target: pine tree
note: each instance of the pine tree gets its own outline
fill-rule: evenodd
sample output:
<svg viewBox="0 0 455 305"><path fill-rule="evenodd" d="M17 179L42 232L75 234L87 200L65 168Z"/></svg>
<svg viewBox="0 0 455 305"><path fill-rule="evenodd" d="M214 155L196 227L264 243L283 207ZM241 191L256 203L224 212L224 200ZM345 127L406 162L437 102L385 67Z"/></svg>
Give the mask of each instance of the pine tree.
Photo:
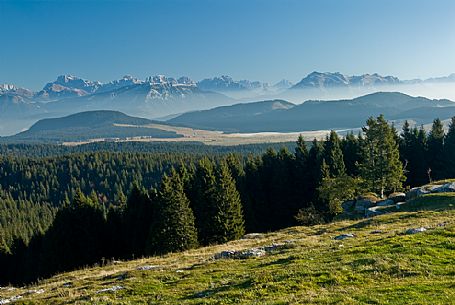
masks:
<svg viewBox="0 0 455 305"><path fill-rule="evenodd" d="M322 176L321 167L323 163L324 155L324 149L322 144L315 138L312 143L312 146L309 151L308 162L308 175L312 178L308 180L309 188L310 191L308 195L308 202L315 202L318 197L316 190L317 186L318 188L323 178Z"/></svg>
<svg viewBox="0 0 455 305"><path fill-rule="evenodd" d="M214 162L205 156L199 162L196 168L189 195L191 206L194 212L196 227L198 231L199 242L204 245L210 244L211 240L215 233L214 232L215 229L212 224L212 221L216 213L213 197L216 189L216 180Z"/></svg>
<svg viewBox="0 0 455 305"><path fill-rule="evenodd" d="M440 119L435 119L433 123L432 128L429 134L428 141L428 160L429 166L431 173L431 178L437 180L443 179L445 170L444 159L443 152L444 154L444 132L443 125Z"/></svg>
<svg viewBox="0 0 455 305"><path fill-rule="evenodd" d="M147 192L136 183L134 183L123 212L123 222L124 228L123 241L127 248L125 252L128 256L128 258L133 257L140 257L145 255L146 240L147 240L149 234L149 230L155 216L155 210L156 208L154 203Z"/></svg>
<svg viewBox="0 0 455 305"><path fill-rule="evenodd" d="M324 159L328 167L328 170L330 177L336 177L344 175L346 172L346 170L343 157L343 153L341 149L341 145L339 136L336 132L332 130L329 136L328 135L324 144Z"/></svg>
<svg viewBox="0 0 455 305"><path fill-rule="evenodd" d="M243 236L245 232L244 225L244 221L242 203L233 178L232 177L226 161L222 160L217 170L217 177L215 193L213 197L215 210L216 212L212 221L212 224L215 230L215 234L210 238L210 242L219 243L223 243L232 240L238 239Z"/></svg>
<svg viewBox="0 0 455 305"><path fill-rule="evenodd" d="M300 134L297 141L295 151L295 158L297 162L298 166L304 168L308 158L308 151L305 140L304 139L302 135Z"/></svg>
<svg viewBox="0 0 455 305"><path fill-rule="evenodd" d="M363 162L360 166L361 177L363 178L368 189L377 193L384 197L385 192L392 192L402 188L402 184L405 178L402 165L399 158L398 142L397 144L393 130L388 124L384 117L381 114L377 119L371 118L367 120L367 126L363 128L365 134L365 138L363 142Z"/></svg>
<svg viewBox="0 0 455 305"><path fill-rule="evenodd" d="M343 158L346 169L346 173L350 176L358 176L358 168L357 164L361 162L361 145L358 137L357 137L350 131L346 136L341 142L341 145L343 154Z"/></svg>
<svg viewBox="0 0 455 305"><path fill-rule="evenodd" d="M448 178L455 178L455 117L453 117L449 126L449 129L447 134L445 138L444 149L444 158L446 172L445 170L445 176Z"/></svg>
<svg viewBox="0 0 455 305"><path fill-rule="evenodd" d="M196 228L194 222L194 217L193 212L190 207L190 203L184 192L183 185L183 181L174 168L168 176L164 174L158 194L158 201L159 205L157 211L157 215L155 223L151 226L148 242L148 253L162 254L171 252L182 251L189 249L194 248L198 245Z"/></svg>

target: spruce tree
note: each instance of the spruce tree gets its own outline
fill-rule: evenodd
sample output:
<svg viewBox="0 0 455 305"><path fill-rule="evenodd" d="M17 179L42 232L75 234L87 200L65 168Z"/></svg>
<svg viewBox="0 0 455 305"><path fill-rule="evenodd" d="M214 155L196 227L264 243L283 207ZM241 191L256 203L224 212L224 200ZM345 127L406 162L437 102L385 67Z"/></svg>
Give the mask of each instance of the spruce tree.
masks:
<svg viewBox="0 0 455 305"><path fill-rule="evenodd" d="M291 167L291 171L293 179L293 190L295 194L295 199L296 203L300 209L305 207L308 203L308 194L311 193L309 180L313 178L309 174L309 154L306 143L302 135L299 135L296 145L294 156L295 164Z"/></svg>
<svg viewBox="0 0 455 305"><path fill-rule="evenodd" d="M158 194L158 205L156 221L151 227L148 242L148 253L164 254L171 252L183 251L194 248L198 245L196 228L194 222L194 217L193 212L190 207L190 203L184 192L183 185L183 181L175 169L172 169L170 175L164 175L160 187Z"/></svg>
<svg viewBox="0 0 455 305"><path fill-rule="evenodd" d="M196 227L198 232L199 242L204 245L210 244L211 240L215 233L214 232L215 229L212 224L212 221L216 213L213 197L216 189L216 179L214 162L205 156L199 162L196 168L189 194L189 197L194 214Z"/></svg>
<svg viewBox="0 0 455 305"><path fill-rule="evenodd" d="M447 134L445 138L444 148L444 152L445 172L445 176L448 178L455 178L455 117L453 117L449 126L449 129Z"/></svg>
<svg viewBox="0 0 455 305"><path fill-rule="evenodd" d="M443 157L444 149L444 132L443 125L440 119L435 119L432 126L428 139L428 160L431 178L435 180L439 180L444 178L445 171L444 156Z"/></svg>
<svg viewBox="0 0 455 305"><path fill-rule="evenodd" d="M243 236L245 232L244 225L244 221L242 203L233 178L232 177L226 161L222 160L217 170L217 178L215 192L213 197L215 210L215 214L212 220L212 225L215 230L215 234L210 238L210 242L219 243L223 243L232 240L238 239Z"/></svg>
<svg viewBox="0 0 455 305"><path fill-rule="evenodd" d="M341 141L341 145L343 154L343 158L346 169L346 173L350 176L358 176L358 168L357 164L361 161L361 147L360 143L359 138L355 136L352 132L349 132L343 140Z"/></svg>
<svg viewBox="0 0 455 305"><path fill-rule="evenodd" d="M135 257L135 258L142 257L145 253L146 241L148 237L150 227L155 216L155 210L156 208L154 203L147 192L136 183L134 184L127 201L126 206L123 212L123 219L124 227L123 242L128 246L125 252L128 256L128 258Z"/></svg>
<svg viewBox="0 0 455 305"><path fill-rule="evenodd" d="M393 129L388 124L382 115L375 119L370 117L367 122L367 126L363 128L365 134L365 138L363 142L363 161L360 165L360 170L361 176L364 180L367 188L383 197L386 192L392 192L402 188L402 184L405 179L402 163L400 162L398 144L396 141Z"/></svg>
<svg viewBox="0 0 455 305"><path fill-rule="evenodd" d="M343 152L342 152L340 139L337 133L332 130L329 135L328 135L324 144L324 159L328 167L328 170L330 177L336 177L344 175L346 172L343 156Z"/></svg>

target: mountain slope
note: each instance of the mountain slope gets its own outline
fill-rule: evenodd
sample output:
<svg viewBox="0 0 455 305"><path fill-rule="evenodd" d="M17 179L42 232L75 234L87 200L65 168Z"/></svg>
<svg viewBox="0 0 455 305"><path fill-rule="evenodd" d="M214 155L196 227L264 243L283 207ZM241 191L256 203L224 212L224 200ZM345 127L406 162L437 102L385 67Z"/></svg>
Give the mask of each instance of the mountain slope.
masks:
<svg viewBox="0 0 455 305"><path fill-rule="evenodd" d="M204 128L229 132L264 132L268 131L293 132L312 130L341 129L357 128L363 125L368 117L383 114L388 118L400 120L407 119L416 119L418 123L428 123L428 116L421 118L415 115L409 110L425 107L433 110L442 109L437 111L446 118L455 115L453 102L446 100L432 100L420 97L412 97L401 93L383 92L371 94L350 100L326 101L308 101L302 104L287 108L275 109L265 112L253 113L245 111L241 112L234 111L238 106L223 107L181 115L168 121L170 123L189 127Z"/></svg>
<svg viewBox="0 0 455 305"><path fill-rule="evenodd" d="M136 117L132 117L116 111L89 111L60 118L44 119L37 122L28 130L20 133L14 136L3 138L3 141L12 142L34 141L47 142L64 142L81 141L102 138L150 137L165 138L169 138L180 137L174 132L166 131L154 128L145 128L141 126L153 123L150 120Z"/></svg>
<svg viewBox="0 0 455 305"><path fill-rule="evenodd" d="M254 124L255 123L254 118L271 112L275 113L284 110L293 108L296 105L282 100L273 100L267 101L237 104L230 106L224 106L204 111L198 111L186 113L179 116L168 121L169 123L179 125L179 124L187 126L190 124L193 128L208 129L218 129L226 131L236 131L239 124L244 128L250 122ZM250 126L249 128L254 128L254 126Z"/></svg>
<svg viewBox="0 0 455 305"><path fill-rule="evenodd" d="M454 271L453 256L455 240L455 197L450 194L439 194L435 196L425 196L402 207L400 211L367 219L338 221L330 224L307 227L294 227L273 233L256 235L226 244L162 256L124 262L116 261L103 267L95 267L62 274L29 287L0 290L0 300L22 295L21 301L28 304L148 304L180 304L184 305L201 304L299 304L303 301L310 304L452 304L455 297L453 278ZM261 257L246 259L214 259L215 254L228 250L245 250L274 244L283 246ZM427 231L411 235L405 233L409 228L426 227ZM353 234L352 238L341 240L333 239L342 234Z"/></svg>

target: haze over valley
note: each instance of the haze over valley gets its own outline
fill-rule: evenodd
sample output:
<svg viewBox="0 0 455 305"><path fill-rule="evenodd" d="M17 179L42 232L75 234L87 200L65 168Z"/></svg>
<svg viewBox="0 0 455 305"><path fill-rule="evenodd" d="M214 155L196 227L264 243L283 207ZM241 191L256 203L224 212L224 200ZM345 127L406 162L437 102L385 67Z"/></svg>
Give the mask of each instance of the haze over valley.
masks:
<svg viewBox="0 0 455 305"><path fill-rule="evenodd" d="M455 75L421 80L401 80L392 76L381 76L377 74L366 74L358 76L349 76L339 73L328 73L312 72L295 83L286 80L282 80L273 85L257 81L235 80L227 76L217 77L194 81L187 77L172 78L161 75L150 77L143 80L128 76L106 83L88 80L70 75L61 75L54 81L43 86L42 90L34 91L11 84L0 85L0 136L12 135L28 129L40 119L61 117L86 111L101 110L119 111L129 115L162 121L167 123L227 132L291 132L327 129L359 128L362 122L370 115L381 112L391 116L392 121L409 119L417 124L428 124L434 115L441 113L444 119L449 118L452 110L448 108L443 111L435 108L451 106L450 98L455 90ZM222 118L225 122L194 124L185 119L210 112L191 113L191 112L213 109L212 112L239 108L240 104L254 116L252 120L246 118L250 127L245 127L235 116L227 114ZM376 96L375 101L364 106L364 110L356 110L344 119L347 123L341 123L342 118L334 120L331 115L337 117L341 115L334 105L344 108L349 104L349 100L360 96ZM401 96L405 103L394 95L385 92L400 92L421 97L437 98L438 101L422 103L426 98L415 98L415 103L405 100L411 97ZM278 110L268 114L264 113L272 100L276 101L269 110ZM288 117L283 117L283 113L295 113L290 121ZM340 100L337 104L316 102ZM232 108L217 108L215 107L237 105ZM432 109L425 116L425 106ZM329 109L323 110L323 105L330 105ZM320 108L322 112L317 112L313 107ZM333 122L325 125L324 120ZM376 95L369 94L383 91ZM281 120L287 124L277 123ZM235 127L237 122L241 125ZM285 109L290 111L278 111Z"/></svg>

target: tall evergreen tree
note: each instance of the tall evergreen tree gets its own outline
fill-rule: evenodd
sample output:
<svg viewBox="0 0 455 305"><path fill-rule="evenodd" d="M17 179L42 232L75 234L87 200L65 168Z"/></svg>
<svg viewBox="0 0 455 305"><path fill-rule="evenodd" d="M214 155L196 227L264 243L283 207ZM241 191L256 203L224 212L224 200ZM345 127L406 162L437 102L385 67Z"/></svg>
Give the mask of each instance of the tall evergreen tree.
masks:
<svg viewBox="0 0 455 305"><path fill-rule="evenodd" d="M315 203L318 199L318 195L316 191L317 187L319 187L323 177L321 169L323 163L324 157L324 149L323 144L316 139L314 139L311 147L309 151L308 160L308 176L312 178L308 180L309 192L307 196L309 202Z"/></svg>
<svg viewBox="0 0 455 305"><path fill-rule="evenodd" d="M156 208L148 193L135 182L131 191L124 210L123 213L123 224L124 228L123 233L123 240L127 247L125 250L125 254L129 257L141 257L145 255L146 242L149 232L150 227L153 221Z"/></svg>
<svg viewBox="0 0 455 305"><path fill-rule="evenodd" d="M217 172L216 190L213 197L215 209L216 212L212 221L212 224L215 229L215 234L210 239L211 242L222 243L242 237L245 233L243 212L241 199L236 187L235 181L232 177L226 161L222 160L218 167Z"/></svg>
<svg viewBox="0 0 455 305"><path fill-rule="evenodd" d="M332 130L325 140L324 145L324 159L328 167L330 177L336 177L344 175L346 172L343 156L343 152L342 152L340 139L337 133Z"/></svg>
<svg viewBox="0 0 455 305"><path fill-rule="evenodd" d="M176 170L172 169L169 176L164 175L158 194L158 205L156 221L152 226L150 230L150 234L148 240L148 252L153 253L162 254L171 252L182 251L194 248L198 245L197 233L194 221L194 214L190 207L190 203L184 191L183 182Z"/></svg>
<svg viewBox="0 0 455 305"><path fill-rule="evenodd" d="M402 188L402 184L405 179L402 164L399 158L399 151L393 130L382 115L375 119L370 117L367 122L367 126L363 128L365 135L363 147L363 162L360 166L361 176L364 180L368 189L377 193L384 197L385 192L392 192Z"/></svg>
<svg viewBox="0 0 455 305"><path fill-rule="evenodd" d="M358 176L358 168L357 164L361 162L361 144L359 138L355 136L351 131L346 136L341 142L342 149L344 162L346 169L346 173L350 176Z"/></svg>
<svg viewBox="0 0 455 305"><path fill-rule="evenodd" d="M431 178L435 180L443 179L445 170L444 157L444 132L443 125L440 119L435 119L428 137L428 159L429 167L431 171Z"/></svg>
<svg viewBox="0 0 455 305"><path fill-rule="evenodd" d="M199 161L194 174L189 195L191 206L194 212L196 226L198 233L199 242L204 245L208 245L212 242L212 238L215 234L215 229L212 222L216 214L216 209L213 198L216 188L216 182L215 167L214 163L211 159L204 157Z"/></svg>
<svg viewBox="0 0 455 305"><path fill-rule="evenodd" d="M444 148L444 152L445 172L445 177L450 178L455 178L455 117L453 117L449 126L449 129L447 134L445 138Z"/></svg>

